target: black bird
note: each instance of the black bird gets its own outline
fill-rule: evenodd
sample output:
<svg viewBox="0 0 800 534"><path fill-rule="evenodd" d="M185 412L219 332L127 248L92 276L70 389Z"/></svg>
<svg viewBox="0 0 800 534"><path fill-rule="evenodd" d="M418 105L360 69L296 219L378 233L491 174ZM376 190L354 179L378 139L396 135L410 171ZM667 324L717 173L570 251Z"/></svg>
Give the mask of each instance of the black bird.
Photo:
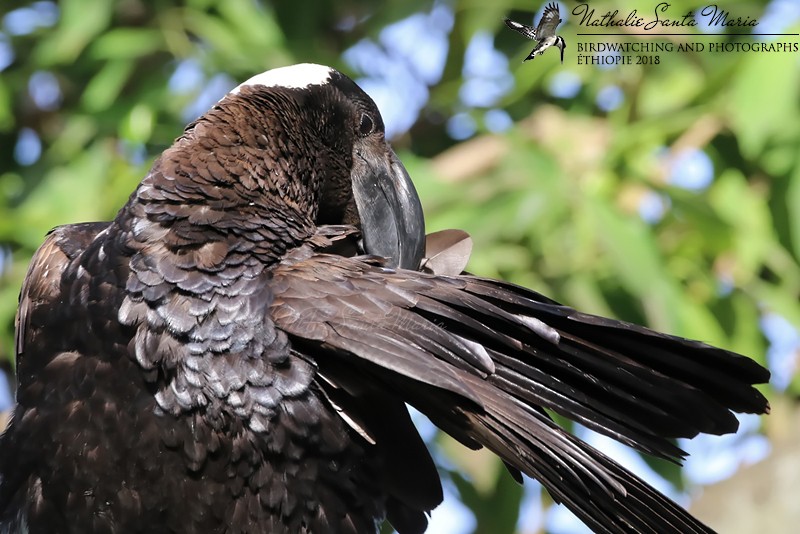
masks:
<svg viewBox="0 0 800 534"><path fill-rule="evenodd" d="M537 27L530 26L505 18L504 21L508 27L529 39L538 41L535 47L523 61L528 61L543 53L549 48L554 45L560 49L561 61L563 65L564 53L566 46L564 38L556 34L557 27L562 21L560 14L558 5L554 2L546 5L541 18Z"/></svg>
<svg viewBox="0 0 800 534"><path fill-rule="evenodd" d="M597 532L710 532L709 528L609 458L556 425L545 410L561 414L642 451L677 461L684 455L672 438L736 431L734 412L765 413L769 404L751 384L768 381L768 372L748 358L698 342L658 333L636 325L581 313L526 288L460 273L464 258L445 262L447 251L428 251L424 267L424 226L419 201L407 173L385 140L382 119L371 99L351 80L329 67L305 64L266 72L239 86L193 123L160 157L113 221L67 225L54 229L34 257L21 292L16 337L18 392L12 421L0 440L0 532L63 533L374 532L385 517L401 533L424 532L428 512L443 500L438 473L405 408L408 402L468 448L486 447L502 458L514 478L530 474Z"/></svg>

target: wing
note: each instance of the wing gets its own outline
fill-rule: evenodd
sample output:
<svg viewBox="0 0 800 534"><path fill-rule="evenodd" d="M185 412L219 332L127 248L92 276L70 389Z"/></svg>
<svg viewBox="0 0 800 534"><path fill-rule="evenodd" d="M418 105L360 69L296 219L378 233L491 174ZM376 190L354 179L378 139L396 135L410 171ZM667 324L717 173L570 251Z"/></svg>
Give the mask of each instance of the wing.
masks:
<svg viewBox="0 0 800 534"><path fill-rule="evenodd" d="M768 408L765 398L750 385L768 380L768 372L747 358L694 341L661 334L635 325L584 314L517 286L470 276L449 277L382 268L379 259L368 257L345 258L307 251L296 252L274 271L275 300L271 312L278 326L292 337L293 345L314 355L323 376L327 366L345 363L365 376L364 382L375 384L424 412L441 428L471 448L488 447L511 466L541 481L555 499L564 503L592 527L602 532L663 531L666 524L678 532L705 532L709 529L662 495L594 449L556 426L541 407L548 408L645 452L676 460L684 455L669 439L695 436L698 432L721 433L734 431L738 424L731 411L762 413Z"/></svg>
<svg viewBox="0 0 800 534"><path fill-rule="evenodd" d="M536 30L534 27L519 23L508 18L505 18L504 21L506 25L511 29L521 34L527 38L532 40L536 39Z"/></svg>
<svg viewBox="0 0 800 534"><path fill-rule="evenodd" d="M61 291L61 278L70 261L89 245L99 233L110 224L102 221L101 223L84 223L60 226L51 231L32 259L21 289L15 325L15 347L17 358L24 358L25 346L40 334L47 321L37 319L41 312L48 312L51 307L62 298Z"/></svg>
<svg viewBox="0 0 800 534"><path fill-rule="evenodd" d="M70 263L110 223L86 223L61 226L51 231L32 259L21 289L15 328L15 344L18 374L33 377L49 362L48 358L56 354L34 355L27 349L53 332L48 330L54 323L52 312L66 297L62 292L62 276ZM25 438L18 435L19 422L13 416L6 431L0 438L0 474L0 526L19 525L24 516L12 517L15 513L20 515L27 497L25 493L30 466L25 463L25 455L20 453L26 447ZM18 390L18 397L24 394Z"/></svg>
<svg viewBox="0 0 800 534"><path fill-rule="evenodd" d="M556 30L561 21L559 9L558 5L554 2L547 4L536 30L536 35L540 38L556 34Z"/></svg>

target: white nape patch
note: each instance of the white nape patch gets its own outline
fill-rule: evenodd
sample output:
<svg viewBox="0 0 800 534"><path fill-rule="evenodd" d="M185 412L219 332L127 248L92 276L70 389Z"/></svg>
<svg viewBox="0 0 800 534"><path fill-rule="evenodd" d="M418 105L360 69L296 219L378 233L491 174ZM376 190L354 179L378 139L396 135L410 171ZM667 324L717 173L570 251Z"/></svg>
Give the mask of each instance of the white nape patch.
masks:
<svg viewBox="0 0 800 534"><path fill-rule="evenodd" d="M255 75L232 90L230 94L238 94L242 87L261 85L271 87L304 88L314 85L323 85L329 81L334 69L327 66L309 63L305 63L277 68Z"/></svg>

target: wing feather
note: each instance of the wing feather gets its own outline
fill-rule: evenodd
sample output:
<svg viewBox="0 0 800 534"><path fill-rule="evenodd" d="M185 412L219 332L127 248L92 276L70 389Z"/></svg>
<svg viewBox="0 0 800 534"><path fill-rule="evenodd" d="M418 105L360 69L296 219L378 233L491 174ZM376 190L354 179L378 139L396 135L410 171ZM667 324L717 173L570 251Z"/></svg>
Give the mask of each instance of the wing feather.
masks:
<svg viewBox="0 0 800 534"><path fill-rule="evenodd" d="M539 23L536 29L536 34L539 39L548 36L556 35L556 30L561 21L558 3L552 2L546 5Z"/></svg>
<svg viewBox="0 0 800 534"><path fill-rule="evenodd" d="M680 532L708 532L707 528L674 503L594 449L561 429L544 412L545 407L645 452L677 461L685 454L670 440L703 432L723 434L737 429L732 411L761 413L769 409L766 400L751 384L767 381L769 373L747 358L697 342L663 334L636 325L580 313L524 288L468 275L444 276L384 268L373 256L348 258L309 252L285 260L274 272L275 299L272 311L277 325L295 339L313 339L318 351L329 352L331 360L349 358L403 399L428 415L435 424L469 447L486 446L500 456L509 467L539 479L555 498L600 532L657 530L665 524ZM313 296L291 281L313 278ZM323 373L329 356L316 356ZM312 313L322 302L328 311Z"/></svg>
<svg viewBox="0 0 800 534"><path fill-rule="evenodd" d="M91 242L102 231L109 226L107 222L64 225L57 227L50 232L32 258L20 292L19 305L15 323L15 349L18 356L24 353L26 345L39 330L40 326L32 318L39 309L47 309L61 297L61 278L70 261Z"/></svg>
<svg viewBox="0 0 800 534"><path fill-rule="evenodd" d="M532 26L526 25L512 20L508 18L505 18L504 21L507 27L521 34L527 38L532 40L536 40L536 29Z"/></svg>
<svg viewBox="0 0 800 534"><path fill-rule="evenodd" d="M48 372L48 364L52 367L74 360L74 353L43 353L31 349L33 343L52 335L52 327L60 320L51 313L70 295L62 295L62 276L74 258L92 242L97 235L107 227L109 223L85 223L61 226L52 230L32 258L20 292L18 311L15 320L15 348L17 359L17 372L32 375ZM3 454L0 455L0 528L7 526L12 530L25 528L27 520L26 502L30 497L34 482L32 461L30 455L25 453L39 446L40 437L30 438L20 427L38 415L35 410L24 412L18 409L2 435ZM17 391L17 400L31 398L31 392L21 389ZM35 384L29 388L35 395L41 395L41 388ZM53 429L48 428L39 431L46 433ZM53 439L53 435L47 434L47 440Z"/></svg>

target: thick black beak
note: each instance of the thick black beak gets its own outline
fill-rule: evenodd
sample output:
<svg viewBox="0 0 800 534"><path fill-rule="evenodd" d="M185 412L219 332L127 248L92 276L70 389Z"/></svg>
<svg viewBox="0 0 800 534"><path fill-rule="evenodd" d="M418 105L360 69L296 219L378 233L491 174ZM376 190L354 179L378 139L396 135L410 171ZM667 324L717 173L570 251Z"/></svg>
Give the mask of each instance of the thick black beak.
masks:
<svg viewBox="0 0 800 534"><path fill-rule="evenodd" d="M364 248L367 253L387 258L389 267L417 270L424 255L425 239L424 218L420 201L409 175L393 151L389 148L388 153L382 150L380 155L371 150L358 151L355 156L352 174L353 193L360 219Z"/></svg>

